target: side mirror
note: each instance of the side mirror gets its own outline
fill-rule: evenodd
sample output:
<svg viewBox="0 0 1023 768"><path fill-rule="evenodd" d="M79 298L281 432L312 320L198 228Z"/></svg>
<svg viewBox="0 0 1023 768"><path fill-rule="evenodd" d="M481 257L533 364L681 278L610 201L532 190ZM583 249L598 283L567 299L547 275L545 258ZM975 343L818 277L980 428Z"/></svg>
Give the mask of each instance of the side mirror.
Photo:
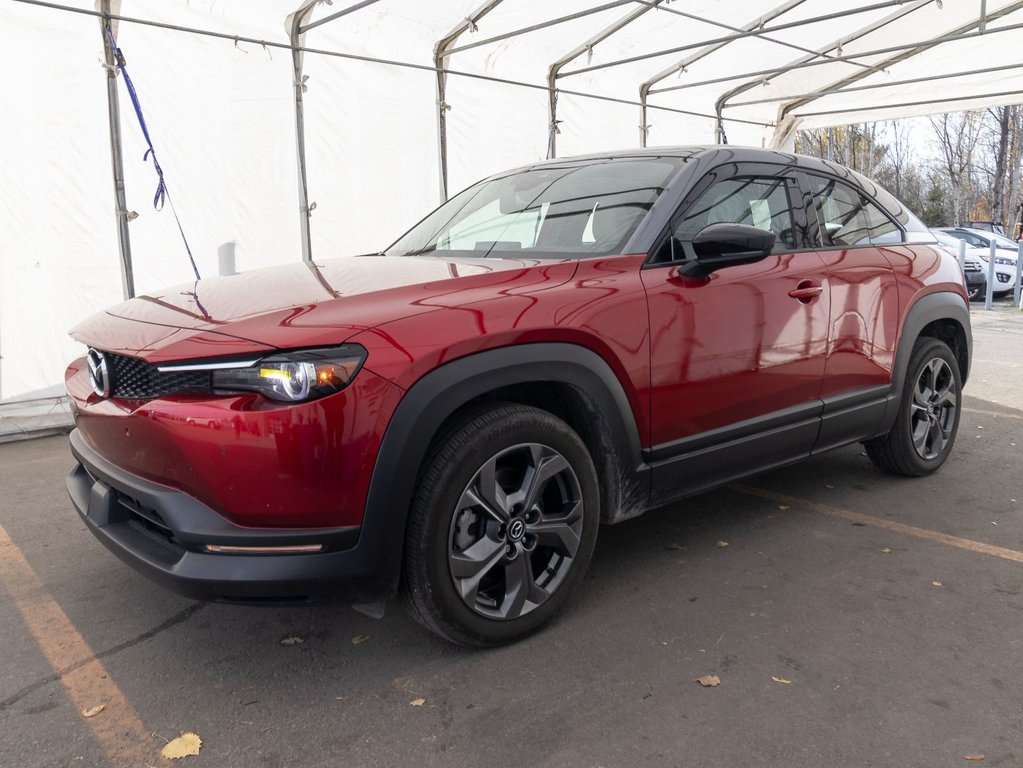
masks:
<svg viewBox="0 0 1023 768"><path fill-rule="evenodd" d="M748 225L728 223L718 223L707 226L694 237L692 244L696 260L680 269L680 273L693 277L701 277L724 267L757 262L771 254L775 244L776 237L774 233Z"/></svg>

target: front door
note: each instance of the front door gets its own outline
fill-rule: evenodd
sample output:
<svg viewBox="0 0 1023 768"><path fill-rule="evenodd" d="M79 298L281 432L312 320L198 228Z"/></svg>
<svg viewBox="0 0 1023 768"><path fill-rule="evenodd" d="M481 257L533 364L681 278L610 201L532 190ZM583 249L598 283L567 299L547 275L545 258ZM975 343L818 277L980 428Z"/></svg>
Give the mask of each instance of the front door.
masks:
<svg viewBox="0 0 1023 768"><path fill-rule="evenodd" d="M755 470L791 461L808 455L819 430L820 396L828 343L829 300L828 271L819 254L808 244L801 197L793 178L754 173L734 165L718 172L694 202L684 202L673 220L669 239L641 274L648 298L651 333L651 433L648 459L652 463L655 498L669 498L681 491L694 491ZM678 269L693 258L691 240L703 227L720 222L743 223L776 233L775 253L756 263L722 268L703 278L688 278Z"/></svg>

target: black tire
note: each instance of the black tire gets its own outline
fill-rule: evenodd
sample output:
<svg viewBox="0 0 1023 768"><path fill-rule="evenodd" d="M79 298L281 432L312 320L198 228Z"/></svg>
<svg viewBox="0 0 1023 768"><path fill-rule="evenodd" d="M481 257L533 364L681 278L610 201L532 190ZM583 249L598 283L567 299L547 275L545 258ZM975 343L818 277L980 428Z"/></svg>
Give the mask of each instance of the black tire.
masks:
<svg viewBox="0 0 1023 768"><path fill-rule="evenodd" d="M922 336L916 341L909 363L896 422L887 435L864 443L867 454L874 464L885 472L907 476L922 476L935 471L945 462L954 444L961 415L962 382L958 363L948 345L937 339Z"/></svg>
<svg viewBox="0 0 1023 768"><path fill-rule="evenodd" d="M453 642L471 647L489 647L513 642L535 632L558 613L584 575L593 553L599 521L599 490L593 462L582 440L564 421L541 409L513 404L495 404L484 411L472 413L442 436L421 474L406 533L403 599L412 616L426 628Z"/></svg>

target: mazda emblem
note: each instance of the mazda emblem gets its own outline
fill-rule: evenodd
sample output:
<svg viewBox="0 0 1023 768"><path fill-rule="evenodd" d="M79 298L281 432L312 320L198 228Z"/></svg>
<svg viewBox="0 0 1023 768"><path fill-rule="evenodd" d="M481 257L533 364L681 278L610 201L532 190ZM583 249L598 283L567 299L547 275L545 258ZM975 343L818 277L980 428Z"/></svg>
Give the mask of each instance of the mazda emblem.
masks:
<svg viewBox="0 0 1023 768"><path fill-rule="evenodd" d="M90 383L94 392L101 397L109 397L111 388L110 376L106 359L102 352L90 348L86 358Z"/></svg>
<svg viewBox="0 0 1023 768"><path fill-rule="evenodd" d="M514 542L522 539L526 531L526 527L524 523L521 519L515 519L509 524L508 531L508 539Z"/></svg>

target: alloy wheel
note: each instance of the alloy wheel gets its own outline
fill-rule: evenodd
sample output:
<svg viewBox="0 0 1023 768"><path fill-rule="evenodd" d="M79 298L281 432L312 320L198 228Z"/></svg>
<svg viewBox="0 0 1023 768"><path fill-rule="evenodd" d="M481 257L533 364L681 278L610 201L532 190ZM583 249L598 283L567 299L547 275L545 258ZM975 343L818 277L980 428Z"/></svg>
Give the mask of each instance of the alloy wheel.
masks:
<svg viewBox="0 0 1023 768"><path fill-rule="evenodd" d="M924 365L920 371L914 388L910 419L913 445L918 455L925 460L931 460L941 455L953 435L959 401L955 379L949 365L944 359L934 358Z"/></svg>
<svg viewBox="0 0 1023 768"><path fill-rule="evenodd" d="M463 602L476 613L489 618L511 620L529 613L544 603L564 581L579 551L584 516L580 483L568 459L550 447L536 443L525 443L502 450L483 464L464 489L453 514L448 537L448 565L454 585Z"/></svg>

